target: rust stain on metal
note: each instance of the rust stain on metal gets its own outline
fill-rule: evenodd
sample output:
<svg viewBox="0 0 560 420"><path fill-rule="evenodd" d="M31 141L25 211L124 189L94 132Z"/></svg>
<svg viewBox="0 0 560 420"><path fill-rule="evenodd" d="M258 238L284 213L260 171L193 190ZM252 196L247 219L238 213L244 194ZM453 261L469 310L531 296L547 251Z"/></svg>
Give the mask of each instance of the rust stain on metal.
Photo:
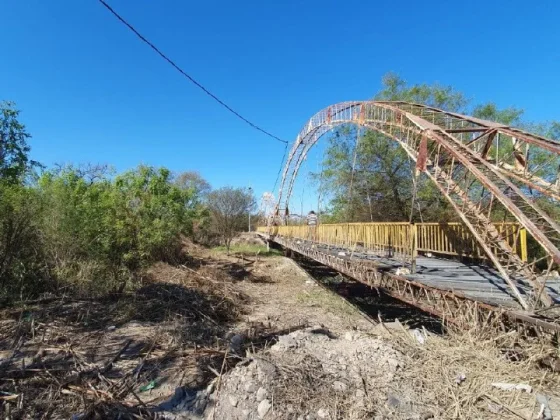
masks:
<svg viewBox="0 0 560 420"><path fill-rule="evenodd" d="M326 253L292 239L277 236L268 238L284 247L332 268L373 288L383 289L386 293L396 298L444 320L461 328L471 328L485 324L491 318L499 319L503 322L514 322L513 329L523 325L544 330L550 333L560 333L560 324L553 321L534 316L530 313L502 307L474 300L459 292L439 289L404 277L385 270L377 264L371 261L366 264L359 260L347 259Z"/></svg>
<svg viewBox="0 0 560 420"><path fill-rule="evenodd" d="M409 155L438 187L487 254L488 258L501 274L522 306L527 309L541 305L550 306L552 301L546 290L540 296L540 302L526 302L512 281L512 277L522 276L537 292L544 289L534 265L529 265L520 258L497 230L492 228L489 216L495 203L501 203L512 219L517 220L538 243L550 261L560 264L560 225L547 214L517 183L522 183L554 199L560 197L560 179L544 181L535 165L531 165L529 150L535 149L555 161L560 162L560 143L501 124L413 103L380 101L360 101L335 104L317 113L305 124L289 154L278 195L278 208L287 208L298 172L309 151L323 135L337 125L352 123L357 123L378 132L399 143ZM488 198L476 198L468 192L473 184L488 192ZM511 147L505 149L499 145L509 141ZM464 170L456 171L459 166Z"/></svg>

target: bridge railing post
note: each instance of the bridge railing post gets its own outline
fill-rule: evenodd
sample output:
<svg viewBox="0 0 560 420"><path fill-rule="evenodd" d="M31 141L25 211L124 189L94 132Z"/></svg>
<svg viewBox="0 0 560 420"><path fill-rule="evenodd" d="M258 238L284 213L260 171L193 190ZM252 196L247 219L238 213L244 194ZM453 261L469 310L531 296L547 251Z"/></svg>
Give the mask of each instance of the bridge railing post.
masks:
<svg viewBox="0 0 560 420"><path fill-rule="evenodd" d="M527 262L528 261L527 248L527 232L525 228L521 226L520 231L520 242L521 254L521 258L523 262Z"/></svg>
<svg viewBox="0 0 560 420"><path fill-rule="evenodd" d="M410 229L410 241L411 263L411 273L416 273L416 263L418 252L418 241L417 228L416 224L412 223L411 222Z"/></svg>

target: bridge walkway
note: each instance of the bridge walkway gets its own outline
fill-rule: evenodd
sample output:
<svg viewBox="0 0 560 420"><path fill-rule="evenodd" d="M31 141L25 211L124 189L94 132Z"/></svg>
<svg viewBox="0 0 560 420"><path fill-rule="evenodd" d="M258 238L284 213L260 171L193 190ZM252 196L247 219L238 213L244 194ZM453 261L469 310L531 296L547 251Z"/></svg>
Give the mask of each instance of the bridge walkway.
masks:
<svg viewBox="0 0 560 420"><path fill-rule="evenodd" d="M378 271L394 274L411 281L427 286L459 294L469 299L495 306L513 309L521 309L506 283L496 270L481 263L469 263L456 260L437 257L418 256L416 260L416 273L410 273L410 263L406 261L406 257L396 253L389 253L385 250L377 251L357 247L353 249L308 241L303 239L275 237L270 239L294 251L309 250L347 261L351 265L370 265ZM547 280L546 289L556 303L560 303L560 277ZM513 278L523 296L530 296L533 290L531 286L521 278Z"/></svg>

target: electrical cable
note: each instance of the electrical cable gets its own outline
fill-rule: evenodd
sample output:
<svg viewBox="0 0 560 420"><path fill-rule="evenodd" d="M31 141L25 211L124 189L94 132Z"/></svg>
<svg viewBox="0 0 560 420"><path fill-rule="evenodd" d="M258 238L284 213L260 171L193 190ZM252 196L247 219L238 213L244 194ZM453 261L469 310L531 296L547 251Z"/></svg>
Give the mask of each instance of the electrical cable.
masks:
<svg viewBox="0 0 560 420"><path fill-rule="evenodd" d="M103 0L99 0L101 4L105 7L122 23L126 26L139 38L150 47L167 62L191 82L199 88L205 93L225 108L230 112L253 128L261 132L275 140L283 143L287 145L288 142L274 135L255 124L230 107L191 76L184 71L161 51L152 43L142 35L129 23L122 17L109 5Z"/></svg>
<svg viewBox="0 0 560 420"><path fill-rule="evenodd" d="M286 143L280 165L272 191L273 192L275 191L282 171L284 162L287 152L288 148L288 144Z"/></svg>

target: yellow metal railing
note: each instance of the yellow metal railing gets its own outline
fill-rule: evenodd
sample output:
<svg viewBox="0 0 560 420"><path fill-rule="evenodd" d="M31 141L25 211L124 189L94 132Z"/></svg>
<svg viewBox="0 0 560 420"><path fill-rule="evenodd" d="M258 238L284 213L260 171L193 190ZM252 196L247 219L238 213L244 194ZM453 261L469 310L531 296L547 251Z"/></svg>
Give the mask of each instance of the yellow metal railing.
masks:
<svg viewBox="0 0 560 420"><path fill-rule="evenodd" d="M467 227L460 223L421 223L417 224L418 246L419 251L451 255L457 255L475 258L484 258L486 257L484 252ZM509 246L516 251L523 261L527 261L527 242L526 231L522 226L517 223L495 223L494 225L500 233L506 240Z"/></svg>
<svg viewBox="0 0 560 420"><path fill-rule="evenodd" d="M320 243L348 248L359 246L375 251L388 250L394 253L415 258L418 251L475 258L485 258L484 252L467 227L460 223L420 223L416 224L402 223L344 223L342 224L321 224L317 227L313 239L308 227L304 225L261 227L256 228L258 232L290 238L312 239ZM516 223L498 223L494 225L523 261L527 261L527 241L525 229Z"/></svg>
<svg viewBox="0 0 560 420"><path fill-rule="evenodd" d="M407 223L348 223L346 224L331 224L319 225L317 229L317 241L328 244L350 248L359 245L372 250L385 250L389 249L396 253L403 254L409 254L411 245L411 225Z"/></svg>

